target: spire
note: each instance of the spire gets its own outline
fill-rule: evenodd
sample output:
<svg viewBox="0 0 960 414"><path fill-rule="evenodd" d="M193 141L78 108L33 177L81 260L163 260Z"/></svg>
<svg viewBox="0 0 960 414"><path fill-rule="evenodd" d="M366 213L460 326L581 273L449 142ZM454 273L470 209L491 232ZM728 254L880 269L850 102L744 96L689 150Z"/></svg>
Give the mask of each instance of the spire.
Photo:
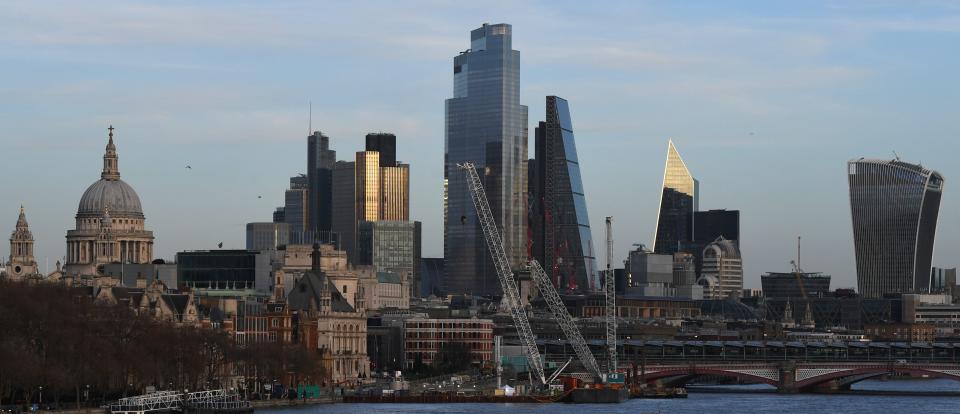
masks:
<svg viewBox="0 0 960 414"><path fill-rule="evenodd" d="M118 167L118 158L115 145L113 139L113 132L114 128L111 124L108 129L109 132L108 137L109 137L105 152L103 159L103 170L101 176L102 179L111 180L118 180L120 177Z"/></svg>
<svg viewBox="0 0 960 414"><path fill-rule="evenodd" d="M26 229L28 228L28 224L25 215L25 210L23 206L24 205L21 205L18 220L16 226L17 229Z"/></svg>

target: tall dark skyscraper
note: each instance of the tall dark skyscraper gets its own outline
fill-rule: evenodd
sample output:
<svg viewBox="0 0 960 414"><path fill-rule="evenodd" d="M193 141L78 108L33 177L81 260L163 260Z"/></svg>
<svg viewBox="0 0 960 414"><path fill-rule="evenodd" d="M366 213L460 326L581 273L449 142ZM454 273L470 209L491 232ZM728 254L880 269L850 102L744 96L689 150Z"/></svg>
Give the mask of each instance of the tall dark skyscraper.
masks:
<svg viewBox="0 0 960 414"><path fill-rule="evenodd" d="M380 167L395 167L397 163L396 150L396 136L391 133L381 133L370 133L366 135L365 145L366 151L375 151L379 153Z"/></svg>
<svg viewBox="0 0 960 414"><path fill-rule="evenodd" d="M329 241L329 233L331 229L332 188L331 184L333 167L336 162L336 151L329 149L329 137L316 130L312 135L308 136L308 162L307 175L309 183L308 190L309 201L308 230L320 236L317 240Z"/></svg>
<svg viewBox="0 0 960 414"><path fill-rule="evenodd" d="M540 262L559 290L584 292L597 287L595 257L572 125L567 100L549 95L546 99L546 122L540 122L535 132L535 154L530 173L530 224L532 244L532 255Z"/></svg>
<svg viewBox="0 0 960 414"><path fill-rule="evenodd" d="M876 299L886 293L926 292L930 285L931 265L940 203L944 180L938 172L898 160L874 160L864 158L848 161L848 175L858 286L861 296Z"/></svg>
<svg viewBox="0 0 960 414"><path fill-rule="evenodd" d="M683 161L671 139L668 143L667 158L664 173L663 184L653 250L657 253L664 254L670 254L687 250L689 246L685 246L693 237L694 218L693 213L698 210L699 193L699 183L692 175Z"/></svg>
<svg viewBox="0 0 960 414"><path fill-rule="evenodd" d="M739 246L740 212L736 210L717 209L719 210L696 211L688 222L692 229L693 236L691 240L680 241L681 250L693 254L696 273L700 274L703 262L703 251L706 246L714 242L717 238L721 237L734 243Z"/></svg>
<svg viewBox="0 0 960 414"><path fill-rule="evenodd" d="M527 260L527 107L519 104L519 51L512 49L512 27L507 24L484 25L471 32L471 47L453 59L453 98L446 100L445 113L445 221L444 225L445 289L448 293L499 294L500 288L463 174L456 164L469 161L474 163L483 182L493 215L501 231L506 252L512 266L520 268Z"/></svg>
<svg viewBox="0 0 960 414"><path fill-rule="evenodd" d="M729 240L739 240L740 218L739 220L740 212L736 210L717 209L717 210L698 211L694 212L694 219L693 240L697 243L702 244L700 248L712 242L717 238L721 236Z"/></svg>
<svg viewBox="0 0 960 414"><path fill-rule="evenodd" d="M356 206L357 202L356 179L356 162L337 161L334 166L332 173L332 232L338 236L338 249L348 251L348 255L355 251L356 241L356 227L357 217Z"/></svg>

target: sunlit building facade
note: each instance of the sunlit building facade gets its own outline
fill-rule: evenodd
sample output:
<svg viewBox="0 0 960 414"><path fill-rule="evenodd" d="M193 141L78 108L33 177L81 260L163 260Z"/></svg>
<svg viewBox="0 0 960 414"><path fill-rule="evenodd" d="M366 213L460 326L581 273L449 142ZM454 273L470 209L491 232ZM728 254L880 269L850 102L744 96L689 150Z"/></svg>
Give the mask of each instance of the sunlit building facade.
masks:
<svg viewBox="0 0 960 414"><path fill-rule="evenodd" d="M402 221L409 221L409 164L394 163L385 166L378 151L361 151L356 153L355 161L350 163L338 162L333 170L333 229L340 237L342 249L348 252L351 261L358 261L357 234L360 223L366 221L373 222L381 220Z"/></svg>
<svg viewBox="0 0 960 414"><path fill-rule="evenodd" d="M546 101L546 122L540 122L535 133L535 158L530 165L530 223L532 254L541 264L558 290L570 292L585 292L598 287L596 262L586 204L568 102L556 96L547 96Z"/></svg>
<svg viewBox="0 0 960 414"><path fill-rule="evenodd" d="M944 179L938 172L898 160L860 159L848 161L848 177L859 294L865 297L878 298L887 293L922 293L929 289L934 242Z"/></svg>
<svg viewBox="0 0 960 414"><path fill-rule="evenodd" d="M671 139L668 143L668 150L664 173L663 183L653 248L654 252L662 254L671 254L688 249L685 245L691 241L693 236L693 213L698 210L699 188L699 183L692 175L682 159Z"/></svg>
<svg viewBox="0 0 960 414"><path fill-rule="evenodd" d="M704 287L704 298L718 299L730 297L740 297L743 290L743 271L741 255L738 244L734 241L719 237L713 242L707 245L702 253L703 265L700 278L697 283Z"/></svg>
<svg viewBox="0 0 960 414"><path fill-rule="evenodd" d="M463 171L458 168L458 163L473 162L482 180L494 218L500 229L509 263L518 268L527 260L527 107L520 104L519 94L520 52L512 49L512 27L507 24L484 25L471 32L470 48L453 58L453 97L445 101L445 157L444 174L447 203L444 222L446 273L445 288L450 293L499 294L501 289L474 208Z"/></svg>

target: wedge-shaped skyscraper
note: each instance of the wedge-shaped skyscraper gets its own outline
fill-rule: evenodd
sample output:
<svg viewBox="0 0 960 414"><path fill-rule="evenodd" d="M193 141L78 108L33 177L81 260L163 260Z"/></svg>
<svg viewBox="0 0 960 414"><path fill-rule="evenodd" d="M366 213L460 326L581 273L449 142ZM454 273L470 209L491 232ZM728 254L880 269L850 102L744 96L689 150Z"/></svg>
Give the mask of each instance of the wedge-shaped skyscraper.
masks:
<svg viewBox="0 0 960 414"><path fill-rule="evenodd" d="M898 160L874 160L862 158L848 162L848 175L858 286L861 295L870 298L880 298L886 293L924 293L929 288L935 235L944 180L938 172Z"/></svg>
<svg viewBox="0 0 960 414"><path fill-rule="evenodd" d="M550 95L546 99L546 121L539 124L535 131L535 158L532 163L530 174L530 222L532 245L532 254L542 265L560 291L586 292L598 287L595 258L584 192L568 104L566 100Z"/></svg>
<svg viewBox="0 0 960 414"><path fill-rule="evenodd" d="M654 241L654 252L661 254L670 254L687 249L687 245L693 238L693 213L698 210L699 189L699 183L692 175L671 140L668 143L667 157L664 172L662 192Z"/></svg>

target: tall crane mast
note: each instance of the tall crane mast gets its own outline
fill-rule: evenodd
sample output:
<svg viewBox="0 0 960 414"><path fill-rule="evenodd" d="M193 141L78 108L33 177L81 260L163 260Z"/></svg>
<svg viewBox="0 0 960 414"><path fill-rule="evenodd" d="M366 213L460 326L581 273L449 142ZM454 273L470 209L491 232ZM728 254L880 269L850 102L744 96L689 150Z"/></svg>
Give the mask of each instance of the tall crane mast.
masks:
<svg viewBox="0 0 960 414"><path fill-rule="evenodd" d="M542 385L546 385L546 377L544 371L544 366L528 318L522 306L518 287L505 252L504 245L492 213L480 178L473 163L466 162L457 166L465 171L468 186L486 242L496 269L499 281L519 336L527 355L528 363Z"/></svg>
<svg viewBox="0 0 960 414"><path fill-rule="evenodd" d="M609 374L615 373L618 365L617 350L617 320L616 307L615 276L612 267L612 253L613 249L612 226L612 217L605 217L606 231L606 258L605 283L604 287L605 293L606 339L609 360L607 370Z"/></svg>

